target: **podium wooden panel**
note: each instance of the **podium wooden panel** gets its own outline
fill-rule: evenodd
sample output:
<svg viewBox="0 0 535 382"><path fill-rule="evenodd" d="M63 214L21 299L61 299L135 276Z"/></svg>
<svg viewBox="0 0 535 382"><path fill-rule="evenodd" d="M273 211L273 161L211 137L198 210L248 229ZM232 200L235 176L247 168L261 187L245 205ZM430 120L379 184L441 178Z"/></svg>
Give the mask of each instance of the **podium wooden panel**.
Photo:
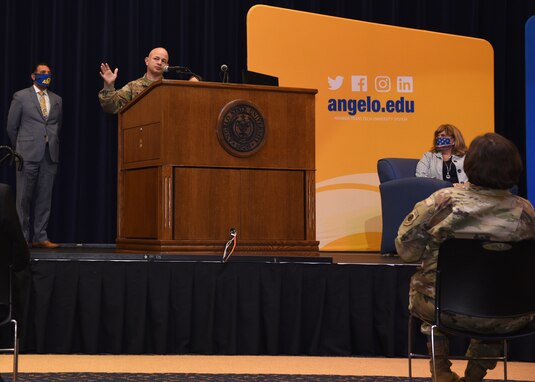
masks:
<svg viewBox="0 0 535 382"><path fill-rule="evenodd" d="M238 233L235 254L278 255L318 255L318 243L315 236L315 98L316 90L276 87L165 80L153 85L124 108L119 114L117 249L121 251L155 251L163 253L222 254L231 228L236 228ZM266 128L263 147L249 156L232 154L218 139L218 120L226 105L237 100L250 102L263 114Z"/></svg>

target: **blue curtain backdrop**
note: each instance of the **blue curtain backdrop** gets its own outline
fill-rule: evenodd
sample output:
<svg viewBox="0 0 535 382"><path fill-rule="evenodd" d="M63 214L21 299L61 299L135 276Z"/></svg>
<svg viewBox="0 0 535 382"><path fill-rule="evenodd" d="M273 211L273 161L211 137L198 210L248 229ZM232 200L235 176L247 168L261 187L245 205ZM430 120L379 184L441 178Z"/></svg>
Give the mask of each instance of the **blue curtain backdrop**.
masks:
<svg viewBox="0 0 535 382"><path fill-rule="evenodd" d="M31 85L30 73L35 62L46 61L51 65L54 75L52 89L64 98L64 126L61 136L61 158L55 188L49 234L52 241L90 243L114 243L116 231L116 213L117 117L104 114L99 107L97 94L102 86L99 70L100 62L107 62L119 69L118 86L144 74L144 58L154 46L165 46L169 51L171 64L186 66L209 81L219 81L219 67L224 63L229 66L231 82L239 82L241 69L246 67L246 13L254 4L265 4L346 18L488 39L495 51L495 90L496 130L514 141L520 149L524 151L525 133L524 51L524 26L529 17L535 14L535 0L373 0L288 1L204 0L105 0L98 2L86 0L3 0L1 16L2 63L0 92L1 144L9 144L5 124L13 92ZM14 168L3 165L0 169L0 182L14 184ZM520 193L525 195L525 180L520 186ZM359 43L347 41L353 46Z"/></svg>

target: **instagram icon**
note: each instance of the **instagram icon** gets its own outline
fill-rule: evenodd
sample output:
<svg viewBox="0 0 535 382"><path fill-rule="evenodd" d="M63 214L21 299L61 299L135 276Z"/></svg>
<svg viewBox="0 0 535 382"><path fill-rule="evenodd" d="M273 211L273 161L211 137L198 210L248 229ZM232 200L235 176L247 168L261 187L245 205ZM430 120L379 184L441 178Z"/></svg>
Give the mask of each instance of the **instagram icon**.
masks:
<svg viewBox="0 0 535 382"><path fill-rule="evenodd" d="M378 76L376 77L375 78L375 88L377 92L389 92L391 88L391 82L390 77L386 76Z"/></svg>

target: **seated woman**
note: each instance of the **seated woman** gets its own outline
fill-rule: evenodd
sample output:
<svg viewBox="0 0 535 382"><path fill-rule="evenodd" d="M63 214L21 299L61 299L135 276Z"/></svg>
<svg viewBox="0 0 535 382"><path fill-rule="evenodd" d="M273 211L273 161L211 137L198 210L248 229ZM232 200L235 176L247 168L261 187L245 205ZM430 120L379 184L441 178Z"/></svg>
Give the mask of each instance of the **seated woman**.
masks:
<svg viewBox="0 0 535 382"><path fill-rule="evenodd" d="M404 261L413 262L422 261L422 265L411 279L409 297L409 309L414 315L430 322L434 322L435 312L435 300L436 265L440 244L449 238L455 237L470 238L484 237L493 241L518 241L526 239L535 239L535 210L529 201L511 193L507 190L517 183L523 170L522 160L518 151L514 144L499 134L488 133L474 139L467 152L464 167L470 181L462 188L451 187L442 189L434 193L427 199L418 203L400 226L395 244L399 255ZM490 319L456 316L457 325L472 330L476 329L482 333L505 333L523 327L535 318L531 316L498 321ZM459 377L450 370L451 363L447 358L449 351L449 339L442 334L435 343L435 354L447 357L437 361L437 381L458 381ZM465 371L464 382L482 381L488 369L493 369L496 365L496 360L470 360ZM496 356L501 354L501 343L485 342L472 339L466 356ZM423 324L421 329L424 334L430 334L430 326Z"/></svg>
<svg viewBox="0 0 535 382"><path fill-rule="evenodd" d="M438 127L434 133L433 144L429 152L425 153L417 165L416 172L416 177L421 177L434 178L448 181L455 185L461 183L465 183L468 179L464 171L464 157L467 148L463 137L459 129L453 125L449 124L443 124Z"/></svg>

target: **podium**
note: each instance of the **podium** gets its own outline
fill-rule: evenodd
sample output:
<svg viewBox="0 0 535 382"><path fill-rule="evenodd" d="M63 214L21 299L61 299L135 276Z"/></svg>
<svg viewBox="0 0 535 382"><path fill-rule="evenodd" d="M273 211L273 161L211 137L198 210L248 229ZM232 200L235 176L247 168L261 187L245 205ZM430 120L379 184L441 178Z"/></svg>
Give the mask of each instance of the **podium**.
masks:
<svg viewBox="0 0 535 382"><path fill-rule="evenodd" d="M199 82L163 80L154 84L121 110L118 121L118 171L117 232L116 247L118 251L147 251L163 253L200 254L222 254L232 228L237 231L237 244L234 255L314 256L319 254L315 233L315 90L307 89Z"/></svg>

